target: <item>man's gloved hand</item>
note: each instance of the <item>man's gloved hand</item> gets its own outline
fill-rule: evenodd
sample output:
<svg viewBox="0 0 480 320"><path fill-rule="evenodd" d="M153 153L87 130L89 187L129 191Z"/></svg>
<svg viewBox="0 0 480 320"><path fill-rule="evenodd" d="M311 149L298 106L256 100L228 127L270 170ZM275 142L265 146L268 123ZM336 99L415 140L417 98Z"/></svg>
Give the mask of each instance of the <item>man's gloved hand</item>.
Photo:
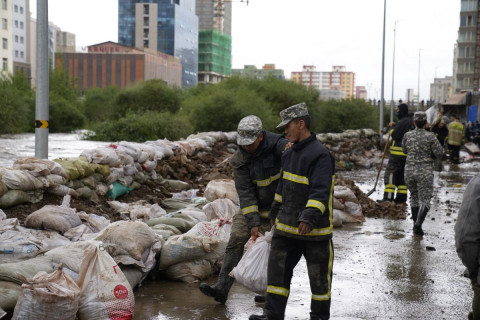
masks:
<svg viewBox="0 0 480 320"><path fill-rule="evenodd" d="M261 233L260 232L260 230L258 226L257 226L251 228L251 236L254 241Z"/></svg>

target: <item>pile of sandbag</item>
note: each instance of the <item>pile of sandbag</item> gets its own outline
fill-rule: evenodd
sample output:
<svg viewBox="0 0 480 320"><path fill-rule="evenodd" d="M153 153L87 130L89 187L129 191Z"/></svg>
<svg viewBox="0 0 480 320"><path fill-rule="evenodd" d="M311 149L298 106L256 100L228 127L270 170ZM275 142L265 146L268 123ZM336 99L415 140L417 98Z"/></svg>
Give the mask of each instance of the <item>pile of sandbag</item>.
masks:
<svg viewBox="0 0 480 320"><path fill-rule="evenodd" d="M371 129L360 129L354 130L350 129L340 133L329 133L317 134L317 139L320 141L331 151L335 158L336 162L336 169L339 170L352 169L353 167L366 168L372 167L378 160L375 156L375 153L379 144L380 137L378 133Z"/></svg>
<svg viewBox="0 0 480 320"><path fill-rule="evenodd" d="M138 188L148 180L162 182L170 189L179 191L190 189L191 185L182 181L170 180L165 180L155 172L159 161L168 159L177 154L182 157L185 165L187 157L193 156L203 152L208 153L216 143L231 143L235 141L236 133L212 132L206 132L190 136L184 140L172 142L165 139L140 143L123 141L106 146L83 151L78 157L57 159L53 161L35 158L18 159L12 168L0 168L0 208L6 208L27 202L35 203L41 200L45 191L60 196L70 195L96 201L101 197L116 198Z"/></svg>
<svg viewBox="0 0 480 320"><path fill-rule="evenodd" d="M334 188L333 211L333 227L339 227L346 223L360 223L366 221L362 211L362 207L354 192L346 186L336 185Z"/></svg>

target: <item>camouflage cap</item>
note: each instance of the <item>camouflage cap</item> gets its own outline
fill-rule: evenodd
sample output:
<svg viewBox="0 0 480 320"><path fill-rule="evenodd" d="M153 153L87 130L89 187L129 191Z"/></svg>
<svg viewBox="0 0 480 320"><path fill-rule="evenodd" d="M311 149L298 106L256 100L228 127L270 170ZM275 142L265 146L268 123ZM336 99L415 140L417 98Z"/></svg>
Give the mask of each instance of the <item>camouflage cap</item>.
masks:
<svg viewBox="0 0 480 320"><path fill-rule="evenodd" d="M280 116L282 121L276 128L280 128L285 126L291 121L294 119L305 116L309 116L308 110L306 105L303 101L302 103L297 104L285 109L280 112Z"/></svg>
<svg viewBox="0 0 480 320"><path fill-rule="evenodd" d="M237 132L237 145L249 145L255 142L255 141L262 131L262 122L260 118L254 115L250 115L241 119L238 125Z"/></svg>
<svg viewBox="0 0 480 320"><path fill-rule="evenodd" d="M427 120L427 117L425 112L421 111L418 111L414 113L414 120L416 121Z"/></svg>
<svg viewBox="0 0 480 320"><path fill-rule="evenodd" d="M441 122L445 124L448 124L449 122L449 118L446 116L442 116L440 123Z"/></svg>

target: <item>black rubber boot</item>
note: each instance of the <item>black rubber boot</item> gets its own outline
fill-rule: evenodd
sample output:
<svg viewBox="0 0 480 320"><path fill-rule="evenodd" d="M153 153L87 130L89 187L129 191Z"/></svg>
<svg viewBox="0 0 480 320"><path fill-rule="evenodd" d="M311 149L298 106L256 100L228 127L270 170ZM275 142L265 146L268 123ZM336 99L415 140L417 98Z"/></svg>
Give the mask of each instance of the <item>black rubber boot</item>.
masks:
<svg viewBox="0 0 480 320"><path fill-rule="evenodd" d="M415 224L415 223L417 219L419 208L420 207L412 207L411 210L412 217L410 218L412 219L414 224Z"/></svg>
<svg viewBox="0 0 480 320"><path fill-rule="evenodd" d="M265 303L266 299L267 298L263 295L255 295L254 300L255 302L260 303Z"/></svg>
<svg viewBox="0 0 480 320"><path fill-rule="evenodd" d="M424 234L423 230L422 229L422 225L429 210L429 207L422 205L421 205L419 209L417 218L413 228L413 232L417 235L423 236Z"/></svg>
<svg viewBox="0 0 480 320"><path fill-rule="evenodd" d="M218 277L217 283L212 286L205 283L200 284L199 288L203 294L214 298L214 299L222 304L225 304L228 297L229 291L234 282L234 278L229 277L228 273L229 274L232 270L238 263L242 255L242 251L235 250L231 249L227 249L225 253L221 270Z"/></svg>

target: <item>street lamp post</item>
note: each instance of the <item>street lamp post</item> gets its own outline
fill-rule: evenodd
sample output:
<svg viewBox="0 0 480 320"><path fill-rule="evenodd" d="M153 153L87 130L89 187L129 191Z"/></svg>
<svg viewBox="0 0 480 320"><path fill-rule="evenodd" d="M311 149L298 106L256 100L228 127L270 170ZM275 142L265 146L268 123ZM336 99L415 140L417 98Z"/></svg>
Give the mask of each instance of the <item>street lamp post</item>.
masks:
<svg viewBox="0 0 480 320"><path fill-rule="evenodd" d="M395 51L396 31L396 25L399 20L396 20L394 24L394 29L393 48L393 53L392 72L392 95L391 99L390 116L390 122L393 122L394 108L394 83L395 63Z"/></svg>
<svg viewBox="0 0 480 320"><path fill-rule="evenodd" d="M419 111L420 99L420 54L422 50L423 49L419 49L419 54L418 71L418 77L417 92L418 98L417 102L416 111Z"/></svg>

